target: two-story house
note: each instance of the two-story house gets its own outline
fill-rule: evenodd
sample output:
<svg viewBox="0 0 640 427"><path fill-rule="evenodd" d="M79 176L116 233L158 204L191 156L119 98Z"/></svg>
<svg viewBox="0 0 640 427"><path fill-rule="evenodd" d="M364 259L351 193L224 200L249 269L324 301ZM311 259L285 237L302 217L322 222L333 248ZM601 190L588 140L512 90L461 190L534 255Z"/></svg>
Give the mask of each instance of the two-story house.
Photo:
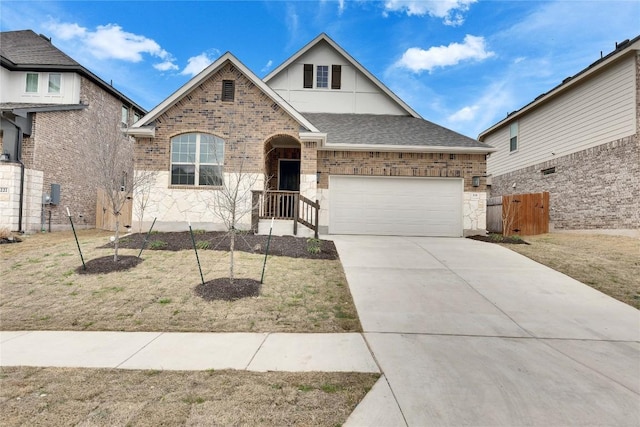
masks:
<svg viewBox="0 0 640 427"><path fill-rule="evenodd" d="M639 37L616 44L616 49L558 85L481 133L477 139L498 148L497 152L491 154L487 162L491 196L545 191L550 193L550 225L556 229L640 229L640 41Z"/></svg>
<svg viewBox="0 0 640 427"><path fill-rule="evenodd" d="M224 55L170 96L129 129L129 134L136 136L136 171L158 171L143 222L147 225L156 217L158 229L185 229L187 220L204 229L219 229L223 226L214 216L216 192L224 182L237 182L239 174L249 175L252 188L259 192L261 217L289 218L297 212L309 212L306 205L297 206L300 196L320 203L318 216L307 221L318 221L322 233L400 235L451 236L483 232L486 224L486 155L493 151L491 147L425 120L329 37L321 34L261 80L229 52ZM250 228L250 219L247 215L240 223ZM254 203L247 197L244 205Z"/></svg>
<svg viewBox="0 0 640 427"><path fill-rule="evenodd" d="M71 209L79 227L94 227L96 219L96 200L97 190L87 179L85 168L81 167L86 147L97 143L94 128L95 123L104 122L122 123L124 128L144 115L145 110L54 46L50 40L29 30L0 32L0 101L2 150L0 160L0 227L23 232L66 229L70 227L66 212L67 206Z"/></svg>

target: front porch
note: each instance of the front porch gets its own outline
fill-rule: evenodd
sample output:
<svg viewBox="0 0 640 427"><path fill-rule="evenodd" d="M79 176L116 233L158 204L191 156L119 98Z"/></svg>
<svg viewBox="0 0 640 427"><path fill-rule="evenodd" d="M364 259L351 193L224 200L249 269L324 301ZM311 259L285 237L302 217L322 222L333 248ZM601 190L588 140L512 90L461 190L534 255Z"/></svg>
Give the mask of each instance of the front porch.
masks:
<svg viewBox="0 0 640 427"><path fill-rule="evenodd" d="M318 201L313 201L301 195L299 191L272 190L259 191L253 190L252 195L252 205L251 228L254 233L261 234L268 234L272 223L275 230L274 234L310 235L306 230L312 232L314 238L318 238L318 222L320 205Z"/></svg>

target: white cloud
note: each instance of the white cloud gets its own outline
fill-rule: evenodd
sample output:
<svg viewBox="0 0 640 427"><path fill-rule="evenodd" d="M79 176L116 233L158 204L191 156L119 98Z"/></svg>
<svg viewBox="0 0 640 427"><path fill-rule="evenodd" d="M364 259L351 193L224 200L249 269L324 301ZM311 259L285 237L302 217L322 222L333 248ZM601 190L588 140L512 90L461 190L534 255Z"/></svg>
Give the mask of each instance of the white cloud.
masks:
<svg viewBox="0 0 640 427"><path fill-rule="evenodd" d="M396 66L403 67L415 72L425 71L430 71L437 67L442 67L454 65L467 60L483 60L495 55L493 52L487 50L484 37L466 35L462 44L458 43L452 43L447 46L435 46L426 50L414 47L407 50L396 64Z"/></svg>
<svg viewBox="0 0 640 427"><path fill-rule="evenodd" d="M47 28L51 29L55 35L59 38L63 40L69 40L75 38L81 38L85 36L87 32L86 28L82 27L75 23L52 23L50 24L46 24Z"/></svg>
<svg viewBox="0 0 640 427"><path fill-rule="evenodd" d="M187 66L182 70L180 74L184 75L188 75L195 76L203 70L214 61L209 57L207 53L204 52L199 55L189 58Z"/></svg>
<svg viewBox="0 0 640 427"><path fill-rule="evenodd" d="M262 72L266 72L270 70L273 65L273 60L270 59L267 63L261 70Z"/></svg>
<svg viewBox="0 0 640 427"><path fill-rule="evenodd" d="M476 115L480 109L480 105L474 105L470 106L466 106L457 111L449 116L448 120L452 122L466 122L471 121L475 119Z"/></svg>
<svg viewBox="0 0 640 427"><path fill-rule="evenodd" d="M154 68L163 71L176 69L173 56L152 39L136 34L124 31L122 27L116 24L110 24L102 26L97 26L95 31L90 30L75 23L63 23L55 21L51 21L45 24L45 28L51 32L54 38L79 43L80 47L89 52L96 58L105 60L113 59L136 63L143 61L143 53L164 60L159 64L155 64Z"/></svg>
<svg viewBox="0 0 640 427"><path fill-rule="evenodd" d="M170 61L163 61L165 62L158 63L153 65L154 68L160 71L165 71L178 70L179 68L177 65Z"/></svg>
<svg viewBox="0 0 640 427"><path fill-rule="evenodd" d="M428 15L434 17L443 19L443 24L451 26L460 26L464 21L464 12L468 11L471 4L475 3L478 0L387 0L385 3L385 13L391 12L404 12L409 16L413 15L420 16Z"/></svg>

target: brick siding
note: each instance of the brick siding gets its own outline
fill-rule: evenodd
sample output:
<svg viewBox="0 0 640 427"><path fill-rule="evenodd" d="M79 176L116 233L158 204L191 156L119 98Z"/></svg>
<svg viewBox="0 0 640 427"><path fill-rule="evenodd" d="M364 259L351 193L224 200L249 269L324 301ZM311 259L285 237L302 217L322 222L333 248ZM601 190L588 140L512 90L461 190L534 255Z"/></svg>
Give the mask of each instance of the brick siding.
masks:
<svg viewBox="0 0 640 427"><path fill-rule="evenodd" d="M485 192L486 188L484 175L486 174L486 162L484 154L432 153L364 152L346 151L317 151L318 170L321 176L317 188L328 189L329 175L393 176L418 177L452 177L464 179L464 191ZM480 176L480 187L473 187L472 181L473 176Z"/></svg>
<svg viewBox="0 0 640 427"><path fill-rule="evenodd" d="M520 193L530 193L546 191L550 192L550 222L555 229L631 229L640 227L640 150L637 135L614 141L506 174L492 177L491 196ZM543 175L540 171L555 167L555 174Z"/></svg>
<svg viewBox="0 0 640 427"><path fill-rule="evenodd" d="M263 173L265 164L264 157L265 143L274 135L287 135L298 141L299 124L229 62L222 69L203 82L166 111L155 122L155 138L136 138L136 169L168 171L170 167L171 138L182 133L195 132L214 134L225 140L224 172L237 171L243 161L243 171ZM222 80L235 80L235 97L233 102L221 101Z"/></svg>
<svg viewBox="0 0 640 427"><path fill-rule="evenodd" d="M74 223L81 227L95 227L97 189L87 178L88 171L84 168L83 157L90 149L91 144L95 144L95 123L114 123L114 126L121 121L122 101L114 97L86 78L82 77L80 97L82 103L87 105L86 109L66 111L40 112L34 114L32 134L23 140L23 160L26 167L43 171L43 192L49 193L52 183L61 184L61 200L58 206L48 205L45 209L45 219L47 223L51 212L52 230L71 228L66 213L67 205L74 216Z"/></svg>

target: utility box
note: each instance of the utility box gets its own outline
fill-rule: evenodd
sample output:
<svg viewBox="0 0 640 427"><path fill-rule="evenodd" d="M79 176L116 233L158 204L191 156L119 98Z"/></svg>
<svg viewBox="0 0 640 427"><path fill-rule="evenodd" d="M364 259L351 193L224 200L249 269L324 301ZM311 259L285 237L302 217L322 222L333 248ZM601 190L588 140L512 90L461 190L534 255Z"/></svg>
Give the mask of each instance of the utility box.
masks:
<svg viewBox="0 0 640 427"><path fill-rule="evenodd" d="M60 184L51 184L50 199L50 204L55 205L59 205L60 203L61 192L60 188Z"/></svg>

